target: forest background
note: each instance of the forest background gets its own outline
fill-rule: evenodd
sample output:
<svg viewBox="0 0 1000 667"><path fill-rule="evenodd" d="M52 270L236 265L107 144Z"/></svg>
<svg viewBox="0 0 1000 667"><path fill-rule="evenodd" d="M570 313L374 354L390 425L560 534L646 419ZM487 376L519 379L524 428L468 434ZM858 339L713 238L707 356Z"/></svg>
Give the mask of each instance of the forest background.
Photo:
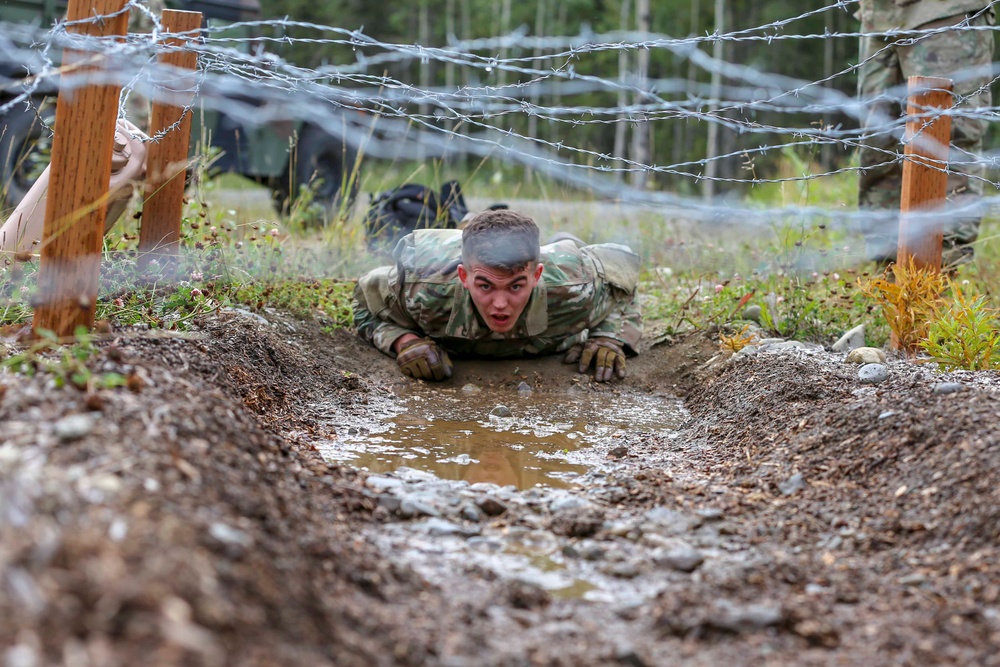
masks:
<svg viewBox="0 0 1000 667"><path fill-rule="evenodd" d="M540 58L538 69L565 67L613 82L625 82L641 89L643 81L654 81L658 98L684 103L683 111L662 109L650 123L616 122L566 123L526 113L509 113L490 122L503 129L554 144L563 143L599 154L626 157L640 164L670 165L676 173L632 174L632 184L690 194L707 194L698 175L706 172L734 182L719 184L719 190L745 190L752 179L776 177L787 166L788 150L741 155L741 151L786 143L796 136L796 128L857 127L857 118L841 109L807 113L733 108L719 113L739 121L742 131L721 124L704 122L704 113L712 113L712 73L684 54L664 48L612 50L586 54L576 62L554 56L537 44L521 47L515 45L481 52L483 56ZM439 47L457 42L507 35L521 28L525 36L580 36L579 44L592 34L632 32L619 40L635 42L637 31L678 38L734 32L781 22L836 3L821 0L805 3L788 0L439 0L375 4L366 0L261 0L264 18L282 18L361 31L381 42ZM857 2L848 2L753 35L819 35L809 40L703 40L696 47L707 55L767 74L813 82L853 98L857 87L858 38L859 22L854 16ZM456 66L430 58L390 63L367 72L374 75L384 74L423 89L453 90L462 86L504 86L528 79L513 72ZM282 46L281 56L303 67L357 63L363 50L344 45L293 41ZM804 144L796 148L795 163L808 164L819 174L849 166L855 150L845 143ZM631 91L627 96L612 88L571 94L576 107L611 108L643 103L642 95ZM541 95L529 87L504 91L506 97L523 90L523 98L549 108L570 103L557 82ZM287 37L317 38L317 30L281 25ZM748 86L746 82L724 76L715 85ZM745 130L769 125L787 129L776 133ZM709 155L731 155L708 165L702 161ZM998 139L990 135L986 148L993 149ZM595 161L585 153L574 161Z"/></svg>

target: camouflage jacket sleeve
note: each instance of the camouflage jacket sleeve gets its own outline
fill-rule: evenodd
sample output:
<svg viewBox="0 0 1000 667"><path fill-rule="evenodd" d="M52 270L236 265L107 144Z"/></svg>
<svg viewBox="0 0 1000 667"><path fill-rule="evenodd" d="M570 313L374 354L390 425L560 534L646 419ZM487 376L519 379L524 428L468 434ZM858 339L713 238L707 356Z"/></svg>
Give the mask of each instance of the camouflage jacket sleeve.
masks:
<svg viewBox="0 0 1000 667"><path fill-rule="evenodd" d="M985 10L992 25L993 11L988 0L861 0L859 9L856 15L861 21L864 31L887 32L893 30L914 30L934 21L966 14L971 14Z"/></svg>
<svg viewBox="0 0 1000 667"><path fill-rule="evenodd" d="M401 336L408 333L423 335L418 326L406 310L404 302L400 298L397 266L388 266L374 269L362 277L355 286L353 305L354 321L358 334L387 355L395 356L391 345Z"/></svg>
<svg viewBox="0 0 1000 667"><path fill-rule="evenodd" d="M641 309L638 302L637 288L640 258L627 247L615 244L602 244L586 247L585 251L594 260L598 276L597 311L605 315L591 324L588 335L610 337L624 344L626 351L633 355L638 353L638 347L643 331Z"/></svg>

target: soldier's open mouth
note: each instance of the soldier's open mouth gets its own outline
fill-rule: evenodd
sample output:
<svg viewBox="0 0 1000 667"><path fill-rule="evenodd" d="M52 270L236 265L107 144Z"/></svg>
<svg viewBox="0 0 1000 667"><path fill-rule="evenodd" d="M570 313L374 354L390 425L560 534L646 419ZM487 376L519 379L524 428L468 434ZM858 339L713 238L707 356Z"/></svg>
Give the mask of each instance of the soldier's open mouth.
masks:
<svg viewBox="0 0 1000 667"><path fill-rule="evenodd" d="M505 325L509 321L510 317L509 315L491 315L490 318L493 322L499 325Z"/></svg>

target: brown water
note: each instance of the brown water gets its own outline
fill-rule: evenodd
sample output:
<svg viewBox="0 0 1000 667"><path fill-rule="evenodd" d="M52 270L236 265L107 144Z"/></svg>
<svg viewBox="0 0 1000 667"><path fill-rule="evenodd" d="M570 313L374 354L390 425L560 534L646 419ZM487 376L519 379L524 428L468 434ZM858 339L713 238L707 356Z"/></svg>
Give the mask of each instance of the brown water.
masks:
<svg viewBox="0 0 1000 667"><path fill-rule="evenodd" d="M621 395L609 393L542 394L520 395L511 391L485 390L472 394L452 389L423 389L400 397L396 413L360 426L338 428L339 438L319 447L325 457L379 473L391 472L402 466L428 471L441 478L508 485L523 489L535 486L570 487L574 478L588 470L597 461L596 445L618 445L627 434L640 430L661 431L676 428L682 417L681 409L675 400L645 395ZM496 417L489 413L500 404L511 410L510 417Z"/></svg>

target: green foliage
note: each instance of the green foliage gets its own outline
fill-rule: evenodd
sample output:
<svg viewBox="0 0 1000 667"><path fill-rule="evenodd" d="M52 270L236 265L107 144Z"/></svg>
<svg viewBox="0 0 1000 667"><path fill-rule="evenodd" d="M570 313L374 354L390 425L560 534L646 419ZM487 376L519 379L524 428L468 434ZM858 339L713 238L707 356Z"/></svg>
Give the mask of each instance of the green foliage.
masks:
<svg viewBox="0 0 1000 667"><path fill-rule="evenodd" d="M57 388L71 386L88 391L118 387L126 384L126 378L120 374L111 372L103 373L95 373L86 365L97 353L93 336L81 326L76 332L73 344L64 344L50 331L39 331L40 339L22 352L10 355L0 363L0 367L12 372L33 376L38 373L51 375Z"/></svg>
<svg viewBox="0 0 1000 667"><path fill-rule="evenodd" d="M901 348L912 355L919 347L920 342L927 338L929 323L940 307L947 280L936 270L916 267L912 256L907 263L895 263L883 276L867 278L857 281L863 295L875 301L881 309L889 326Z"/></svg>
<svg viewBox="0 0 1000 667"><path fill-rule="evenodd" d="M997 328L997 309L989 307L987 297L983 295L970 296L965 294L958 284L951 283L952 298L947 304L938 308L929 323L927 338L918 344L943 371L958 369L971 370L988 370L1000 368L1000 332Z"/></svg>

